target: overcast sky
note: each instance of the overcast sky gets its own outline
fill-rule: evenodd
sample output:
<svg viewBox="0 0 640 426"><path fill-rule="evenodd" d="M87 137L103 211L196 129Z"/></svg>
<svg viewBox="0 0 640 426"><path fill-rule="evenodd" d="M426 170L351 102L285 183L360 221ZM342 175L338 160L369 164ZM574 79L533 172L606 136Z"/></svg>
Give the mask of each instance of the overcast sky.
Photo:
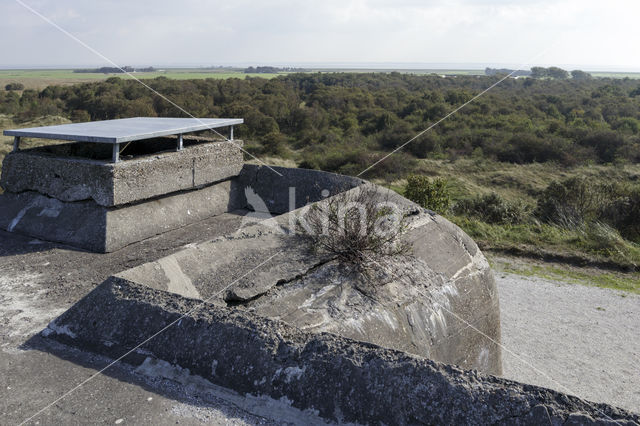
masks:
<svg viewBox="0 0 640 426"><path fill-rule="evenodd" d="M152 66L180 65L275 64L285 65L390 63L399 64L468 64L517 66L522 64L559 65L567 68L640 70L640 0L456 0L325 0L321 1L287 0L248 1L244 0L160 0L146 1L126 0L20 0L119 65ZM25 66L101 66L110 64L49 24L14 0L0 0L0 15L3 19L0 28L0 67Z"/></svg>

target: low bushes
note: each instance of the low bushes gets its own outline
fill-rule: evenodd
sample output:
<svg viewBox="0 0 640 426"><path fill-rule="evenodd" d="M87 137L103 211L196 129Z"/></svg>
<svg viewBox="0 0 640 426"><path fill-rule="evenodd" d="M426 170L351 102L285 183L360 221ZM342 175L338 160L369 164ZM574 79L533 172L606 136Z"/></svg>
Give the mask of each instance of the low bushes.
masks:
<svg viewBox="0 0 640 426"><path fill-rule="evenodd" d="M624 269L639 269L640 262L640 184L613 182L605 176L598 177L585 175L552 182L543 190L535 193L535 205L510 201L497 193L492 193L456 200L449 210L450 199L444 180L413 175L409 177L405 192L405 196L448 217L486 248L538 255L542 252L553 253L573 259L582 259L608 263Z"/></svg>
<svg viewBox="0 0 640 426"><path fill-rule="evenodd" d="M571 229L594 228L602 224L614 229L624 237L632 241L640 242L640 187L600 182L592 178L574 177L566 180L551 183L539 197L535 215L540 219L546 222Z"/></svg>
<svg viewBox="0 0 640 426"><path fill-rule="evenodd" d="M463 199L456 203L453 208L453 212L457 215L472 217L476 218L490 224L513 224L524 223L530 219L530 210L527 205L520 203L511 203L505 200L496 193L483 195L470 199Z"/></svg>
<svg viewBox="0 0 640 426"><path fill-rule="evenodd" d="M563 181L552 182L539 196L535 213L537 217L546 222L555 224L569 228L581 227L585 223L598 219L614 192L614 188L584 177L574 177Z"/></svg>
<svg viewBox="0 0 640 426"><path fill-rule="evenodd" d="M5 86L5 90L8 91L17 91L24 90L25 86L21 83L14 82L6 85Z"/></svg>
<svg viewBox="0 0 640 426"><path fill-rule="evenodd" d="M431 179L426 176L420 175L410 175L407 179L407 184L405 189L404 196L425 208L444 214L448 212L451 202L451 197L447 186L447 182L443 179Z"/></svg>

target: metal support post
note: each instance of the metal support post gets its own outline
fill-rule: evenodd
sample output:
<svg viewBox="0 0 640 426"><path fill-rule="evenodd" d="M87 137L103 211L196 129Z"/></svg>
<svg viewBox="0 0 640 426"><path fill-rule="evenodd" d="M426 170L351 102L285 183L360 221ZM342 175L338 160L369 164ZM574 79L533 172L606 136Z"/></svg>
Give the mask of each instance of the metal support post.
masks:
<svg viewBox="0 0 640 426"><path fill-rule="evenodd" d="M15 152L19 150L20 138L19 136L15 136L14 138L13 151Z"/></svg>
<svg viewBox="0 0 640 426"><path fill-rule="evenodd" d="M177 147L177 151L182 151L184 146L183 145L183 135L181 134L178 135Z"/></svg>
<svg viewBox="0 0 640 426"><path fill-rule="evenodd" d="M112 162L114 163L118 163L119 162L120 148L120 144L116 143L117 144L113 144L112 158Z"/></svg>
<svg viewBox="0 0 640 426"><path fill-rule="evenodd" d="M229 140L234 140L234 126L232 126L234 125L230 126L230 136Z"/></svg>

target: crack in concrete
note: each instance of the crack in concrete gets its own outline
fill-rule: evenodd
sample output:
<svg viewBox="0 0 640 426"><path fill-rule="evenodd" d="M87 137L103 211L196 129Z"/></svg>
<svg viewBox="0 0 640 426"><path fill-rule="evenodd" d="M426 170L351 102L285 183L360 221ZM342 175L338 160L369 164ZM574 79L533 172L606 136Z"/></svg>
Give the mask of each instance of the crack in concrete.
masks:
<svg viewBox="0 0 640 426"><path fill-rule="evenodd" d="M277 287L281 287L285 285L302 279L315 271L319 268L336 259L332 257L316 263L304 271L290 278L277 280L275 284L265 291L257 294L245 300L240 300L230 299L231 295L228 292L223 299L229 308L230 307L247 306L251 303L265 296L274 291Z"/></svg>

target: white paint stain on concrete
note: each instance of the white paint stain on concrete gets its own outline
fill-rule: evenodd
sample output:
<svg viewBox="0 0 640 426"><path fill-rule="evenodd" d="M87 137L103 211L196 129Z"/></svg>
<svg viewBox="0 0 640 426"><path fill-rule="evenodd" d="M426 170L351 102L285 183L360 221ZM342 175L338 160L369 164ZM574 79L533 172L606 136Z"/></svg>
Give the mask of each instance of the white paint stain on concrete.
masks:
<svg viewBox="0 0 640 426"><path fill-rule="evenodd" d="M380 320L389 326L394 331L398 329L399 325L399 324L396 318L391 315L389 311L385 310L381 311L373 312L373 316Z"/></svg>
<svg viewBox="0 0 640 426"><path fill-rule="evenodd" d="M172 255L158 260L157 262L164 272L168 280L168 291L190 298L200 299L201 297L191 280L182 270L175 256Z"/></svg>
<svg viewBox="0 0 640 426"><path fill-rule="evenodd" d="M64 206L63 203L56 199L44 199L45 201L42 206L42 210L38 214L39 217L57 218L61 212Z"/></svg>
<svg viewBox="0 0 640 426"><path fill-rule="evenodd" d="M318 291L314 293L306 300L301 304L301 308L309 308L313 306L314 302L336 287L333 283L324 287Z"/></svg>
<svg viewBox="0 0 640 426"><path fill-rule="evenodd" d="M20 222L23 218L27 211L32 208L34 203L29 203L19 211L19 212L10 223L6 230L9 232L13 232L16 227Z"/></svg>
<svg viewBox="0 0 640 426"><path fill-rule="evenodd" d="M7 231L13 232L14 230L22 220L28 211L33 208L40 208L42 209L38 215L40 217L47 217L54 218L58 217L64 206L63 203L58 200L41 196L35 199L21 209L11 222L7 228Z"/></svg>
<svg viewBox="0 0 640 426"><path fill-rule="evenodd" d="M294 380L300 380L303 375L306 369L306 367L301 368L297 367L288 367L283 370L284 377L285 383L289 383Z"/></svg>
<svg viewBox="0 0 640 426"><path fill-rule="evenodd" d="M291 406L291 401L285 398L278 400L266 396L240 395L233 391L216 385L201 376L191 374L189 370L162 360L147 358L140 366L135 369L136 373L152 378L164 378L182 384L192 391L205 394L212 395L217 398L233 404L250 413L272 419L277 419L283 423L313 425L327 425L326 421L318 416L318 413L310 409L302 411ZM184 404L178 402L174 407L174 411L180 414L190 412L192 410L184 410Z"/></svg>
<svg viewBox="0 0 640 426"><path fill-rule="evenodd" d="M477 357L476 362L476 368L480 370L488 370L489 366L489 357L490 353L488 349L486 348L482 348Z"/></svg>
<svg viewBox="0 0 640 426"><path fill-rule="evenodd" d="M63 326L59 326L55 321L51 321L45 330L42 331L42 335L46 337L53 333L61 335L66 335L74 339L78 336L73 332L71 331L67 325Z"/></svg>

